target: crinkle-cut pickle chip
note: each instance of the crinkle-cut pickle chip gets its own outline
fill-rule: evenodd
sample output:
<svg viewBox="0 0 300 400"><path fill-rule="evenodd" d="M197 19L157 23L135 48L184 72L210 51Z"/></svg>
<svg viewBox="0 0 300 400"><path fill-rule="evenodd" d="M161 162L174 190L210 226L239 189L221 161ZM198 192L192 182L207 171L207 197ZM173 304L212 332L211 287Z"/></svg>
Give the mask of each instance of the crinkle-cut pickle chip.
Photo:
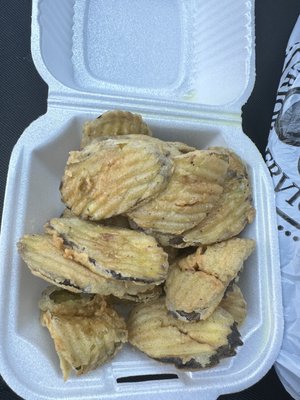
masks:
<svg viewBox="0 0 300 400"><path fill-rule="evenodd" d="M59 246L59 239L55 244L50 235L39 235L26 235L21 238L18 244L20 255L34 275L50 283L72 292L77 293L98 293L102 295L113 295L121 298L127 294L135 296L138 293L153 289L154 285L143 284L139 283L109 279L98 274L94 273L87 268L71 259L64 257L63 251Z"/></svg>
<svg viewBox="0 0 300 400"><path fill-rule="evenodd" d="M77 303L76 312L70 309L70 315L66 314L66 308L63 303L68 303L68 295L70 298L69 302L77 302L65 292L65 300L61 301L62 313L57 306L55 312L51 312L50 310L42 311L40 319L43 326L47 327L52 338L60 361L60 366L65 380L67 380L72 370L78 375L84 374L103 364L114 356L121 348L126 341L128 336L125 321L107 304L103 298L99 300L99 309L95 308L93 315L87 307L87 315L83 314L87 306L83 304L80 310Z"/></svg>
<svg viewBox="0 0 300 400"><path fill-rule="evenodd" d="M227 292L225 296L222 300L220 304L220 306L230 313L239 326L241 326L246 318L247 314L247 304L242 292L240 288L235 284L233 284L232 289Z"/></svg>
<svg viewBox="0 0 300 400"><path fill-rule="evenodd" d="M145 204L138 207L127 215L142 229L157 231L161 233L174 234L180 234L200 223L209 213L214 207L222 194L224 181L227 173L228 163L228 158L226 155L215 153L205 150L198 150L179 156L173 159L175 166L174 172L165 190L156 197Z"/></svg>
<svg viewBox="0 0 300 400"><path fill-rule="evenodd" d="M129 342L150 357L163 362L174 363L177 368L196 369L210 367L218 364L222 358L232 356L236 354L236 347L242 345L242 342L234 320L230 313L219 307L214 312L207 320L191 323L187 323L174 318L170 316L165 306L165 299L161 298L153 302L135 306L131 312L128 322L128 336Z"/></svg>
<svg viewBox="0 0 300 400"><path fill-rule="evenodd" d="M219 279L203 271L184 271L180 269L176 263L171 266L165 285L166 299L166 304L167 308L174 317L184 321L194 321L203 320L209 317L214 311L222 299L224 295L226 287L224 285Z"/></svg>
<svg viewBox="0 0 300 400"><path fill-rule="evenodd" d="M117 215L100 221L96 221L103 225L108 226L112 226L117 227L130 229L130 226L128 218L124 215ZM65 208L60 216L62 218L77 218L77 217L72 211L67 208Z"/></svg>
<svg viewBox="0 0 300 400"><path fill-rule="evenodd" d="M129 142L130 141L134 142L138 141L142 141L150 143L157 145L162 148L164 152L172 157L174 157L191 152L197 150L197 149L193 147L181 142L177 142L160 140L159 138L143 135L129 134L131 135L123 135L118 137L114 137L114 140L119 143ZM101 136L92 140L90 144L94 144L100 141L104 141L108 140L112 138L111 136Z"/></svg>
<svg viewBox="0 0 300 400"><path fill-rule="evenodd" d="M242 160L234 151L229 148L227 148L219 146L214 146L216 147L209 147L208 150L211 151L221 154L226 155L229 157L229 179L233 176L248 176L248 174L246 166Z"/></svg>
<svg viewBox="0 0 300 400"><path fill-rule="evenodd" d="M222 241L237 235L243 230L248 223L252 223L254 218L255 212L250 201L250 192L248 179L244 177L240 177L232 180L230 186L225 185L224 192L222 196L222 203L201 223L189 231L184 233L182 242L187 246L200 244L209 244Z"/></svg>
<svg viewBox="0 0 300 400"><path fill-rule="evenodd" d="M228 149L219 147L217 148L211 148L210 151L229 156L229 165L227 175L224 184L224 189L223 193L220 197L219 203L215 206L204 220L191 229L186 231L180 235L174 236L155 235L161 244L168 245L180 248L184 247L210 244L222 241L238 235L245 227L248 223L252 223L255 216L255 210L252 204L252 195L246 167L240 158L232 151Z"/></svg>
<svg viewBox="0 0 300 400"><path fill-rule="evenodd" d="M232 280L235 279L243 266L244 261L251 255L255 247L255 242L253 239L239 238L232 238L232 239L211 245L200 247L196 250L196 252L178 261L178 265L182 270L193 271L202 271L216 277L218 279L227 287Z"/></svg>
<svg viewBox="0 0 300 400"><path fill-rule="evenodd" d="M165 188L173 172L173 162L162 147L145 141L137 141L121 140L117 137L86 146L83 150L70 152L60 188L62 200L69 209L76 215L85 219L100 220L124 213L147 200L149 200Z"/></svg>
<svg viewBox="0 0 300 400"><path fill-rule="evenodd" d="M90 143L94 139L103 136L128 135L129 134L148 135L152 136L152 133L150 129L139 114L134 114L130 112L118 110L114 110L112 111L108 111L104 113L100 116L94 120L88 121L84 123L83 128L83 133L81 143L81 147L83 147Z"/></svg>
<svg viewBox="0 0 300 400"><path fill-rule="evenodd" d="M167 277L165 286L166 296L166 306L174 316L182 320L191 321L208 318L221 301L226 292L228 287L237 277L243 266L244 261L248 258L254 249L255 243L253 239L244 239L234 238L227 241L207 246L200 247L192 254L178 260L171 268Z"/></svg>
<svg viewBox="0 0 300 400"><path fill-rule="evenodd" d="M70 258L80 263L99 275L118 280L125 280L150 284L152 283L159 284L165 280L167 274L168 268L167 254L158 245L155 239L143 233L116 227L110 227L81 220L77 218L53 218L46 226L46 232L63 240L64 252L65 257Z"/></svg>
<svg viewBox="0 0 300 400"><path fill-rule="evenodd" d="M82 293L74 293L54 285L52 285L43 290L41 299L39 301L39 307L41 311L49 311L53 314L59 315L78 316L83 316L87 317L102 313L105 309L107 305L104 297L98 294Z"/></svg>

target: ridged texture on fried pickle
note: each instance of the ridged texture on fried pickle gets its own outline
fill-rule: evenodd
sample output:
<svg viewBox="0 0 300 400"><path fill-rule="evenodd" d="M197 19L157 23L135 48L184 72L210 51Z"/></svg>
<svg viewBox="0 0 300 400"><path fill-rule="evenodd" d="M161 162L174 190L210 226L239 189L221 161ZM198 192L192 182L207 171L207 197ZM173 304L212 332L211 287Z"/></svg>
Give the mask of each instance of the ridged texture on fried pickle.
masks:
<svg viewBox="0 0 300 400"><path fill-rule="evenodd" d="M180 142L166 141L151 136L131 134L129 135L123 135L118 137L114 137L114 140L121 143L125 141L127 142L131 141L132 142L141 141L151 143L160 147L165 153L170 155L171 157L175 157L184 154L197 150L197 149L184 143ZM101 136L92 140L90 144L94 144L100 141L110 140L112 136Z"/></svg>
<svg viewBox="0 0 300 400"><path fill-rule="evenodd" d="M68 208L76 215L86 219L99 220L111 217L128 211L139 204L154 197L165 188L173 172L173 163L161 146L144 141L131 141L115 137L86 146L83 150L70 152L60 188L62 199Z"/></svg>
<svg viewBox="0 0 300 400"><path fill-rule="evenodd" d="M226 288L220 280L213 276L202 271L182 271L175 263L170 269L165 285L166 299L166 306L173 316L184 321L194 321L203 320L209 317L214 311L222 299Z"/></svg>
<svg viewBox="0 0 300 400"><path fill-rule="evenodd" d="M232 280L237 276L243 265L244 261L248 258L255 248L255 241L251 239L237 238L233 238L226 241L203 247L201 245L196 251L196 252L178 261L178 265L182 270L199 271L203 271L216 277L227 287Z"/></svg>
<svg viewBox="0 0 300 400"><path fill-rule="evenodd" d="M235 284L231 287L233 288L227 292L225 296L222 300L220 304L220 306L230 313L233 317L236 322L237 322L238 326L242 325L247 315L247 304L242 292L240 288Z"/></svg>
<svg viewBox="0 0 300 400"><path fill-rule="evenodd" d="M255 210L252 205L252 196L246 167L238 156L230 150L222 148L213 148L210 150L229 156L229 165L227 177L225 181L224 189L223 193L220 197L219 204L208 214L207 218L190 230L184 233L181 238L171 240L171 244L177 242L177 247L183 247L200 244L209 244L222 241L237 235L244 229L247 224L253 221L255 214Z"/></svg>
<svg viewBox="0 0 300 400"><path fill-rule="evenodd" d="M108 226L112 226L117 227L130 229L130 226L128 218L124 215L117 215L100 221L96 221L103 225ZM77 217L72 211L67 208L65 208L60 217L63 218L77 218Z"/></svg>
<svg viewBox="0 0 300 400"><path fill-rule="evenodd" d="M252 252L254 248L254 241L250 239L243 239L235 238L227 241L204 247L200 247L192 254L177 261L171 268L167 278L165 286L166 296L166 305L169 311L177 318L187 321L193 321L208 318L219 304L225 294L228 287L237 277L242 267L244 262Z"/></svg>
<svg viewBox="0 0 300 400"><path fill-rule="evenodd" d="M73 369L77 375L81 375L103 364L114 356L120 349L127 340L127 331L125 321L106 302L100 295L94 295L95 299L93 310L88 302L84 303L81 299L74 299L74 294L69 294L66 290L65 293L60 295L60 303L56 305L54 312L52 304L48 304L52 310L47 309L47 305L44 301L44 309L41 313L40 319L43 326L47 327L54 342L55 348L60 360L60 365L65 381L68 377ZM75 304L72 309L72 302Z"/></svg>
<svg viewBox="0 0 300 400"><path fill-rule="evenodd" d="M130 112L123 111L117 110L106 112L96 119L94 120L85 122L83 129L83 134L81 142L81 147L83 147L90 143L93 139L102 136L129 135L127 134L149 135L151 136L152 134L150 129L139 114L134 114Z"/></svg>
<svg viewBox="0 0 300 400"><path fill-rule="evenodd" d="M169 315L164 303L166 299L162 298L153 302L145 304L137 305L131 312L128 323L128 334L129 342L150 357L163 362L173 363L180 368L195 369L209 367L216 365L222 358L235 355L236 353L235 348L242 344L239 333L233 318L228 312L219 307L215 311L208 319L190 324L176 319Z"/></svg>
<svg viewBox="0 0 300 400"><path fill-rule="evenodd" d="M79 263L69 258L64 257L64 251L60 246L63 244L57 238L55 243L49 235L39 235L26 235L22 237L18 244L18 248L21 256L33 274L55 285L75 293L98 293L104 295L108 295L112 294L121 298L127 294L135 296L137 293L151 290L154 286L139 283L109 279L93 272Z"/></svg>
<svg viewBox="0 0 300 400"><path fill-rule="evenodd" d="M49 221L46 227L46 232L56 237L62 238L65 256L80 263L99 275L120 280L126 280L135 282L159 284L165 280L167 274L168 268L167 254L158 245L155 239L143 233L116 227L110 227L81 220L77 218L57 218Z"/></svg>
<svg viewBox="0 0 300 400"><path fill-rule="evenodd" d="M103 296L98 294L80 293L73 293L52 284L42 291L42 296L39 302L39 307L41 311L49 311L53 314L59 315L78 316L84 316L86 317L95 315L97 313L102 313L102 309L106 307L106 303Z"/></svg>
<svg viewBox="0 0 300 400"><path fill-rule="evenodd" d="M214 207L222 194L224 181L227 173L228 163L228 158L226 155L214 153L206 150L197 150L180 156L178 156L173 159L175 166L174 172L165 190L156 197L145 204L138 207L127 215L135 222L135 224L144 229L162 233L173 234L180 234L200 223L209 213Z"/></svg>

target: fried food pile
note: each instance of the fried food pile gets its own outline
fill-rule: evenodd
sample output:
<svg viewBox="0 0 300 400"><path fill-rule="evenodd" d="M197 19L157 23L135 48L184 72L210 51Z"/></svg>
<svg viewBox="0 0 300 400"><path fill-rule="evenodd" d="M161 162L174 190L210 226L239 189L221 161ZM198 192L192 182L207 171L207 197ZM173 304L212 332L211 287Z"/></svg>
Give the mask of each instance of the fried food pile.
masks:
<svg viewBox="0 0 300 400"><path fill-rule="evenodd" d="M237 347L243 344L238 330L248 314L246 302L237 283L245 262L254 250L255 242L251 239L237 237L249 222L253 221L255 213L246 166L232 150L220 147L197 149L184 143L163 141L155 137L141 116L123 111L110 111L95 119L84 124L80 150L70 152L60 186L61 199L66 208L61 216L55 216L44 224L44 233L24 235L17 244L19 253L32 273L51 284L43 293L39 303L41 324L48 329L58 355L64 379L73 371L79 376L112 359L126 341L149 356L161 362L172 363L178 368L193 369L213 367L223 358L235 355ZM130 313L126 321L121 315L119 304Z"/></svg>

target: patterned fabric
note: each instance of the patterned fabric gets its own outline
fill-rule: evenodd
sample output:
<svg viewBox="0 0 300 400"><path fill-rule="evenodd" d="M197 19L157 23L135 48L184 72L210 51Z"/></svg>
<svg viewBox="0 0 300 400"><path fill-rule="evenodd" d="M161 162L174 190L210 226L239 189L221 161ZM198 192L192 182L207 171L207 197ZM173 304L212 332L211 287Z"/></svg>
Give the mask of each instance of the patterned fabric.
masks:
<svg viewBox="0 0 300 400"><path fill-rule="evenodd" d="M300 23L300 16L291 35L287 46L285 60L274 107L268 144L266 151L266 162L272 178L275 192L281 267L284 322L284 332L282 346L276 364L276 370L287 391L296 399L300 400L300 316L298 311L300 299L300 269L300 149Z"/></svg>

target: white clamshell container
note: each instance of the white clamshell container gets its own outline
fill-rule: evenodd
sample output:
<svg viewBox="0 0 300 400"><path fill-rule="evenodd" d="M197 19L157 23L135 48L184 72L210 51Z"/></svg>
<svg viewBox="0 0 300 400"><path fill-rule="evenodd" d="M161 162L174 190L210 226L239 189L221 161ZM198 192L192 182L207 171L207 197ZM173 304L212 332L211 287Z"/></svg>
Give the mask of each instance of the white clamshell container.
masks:
<svg viewBox="0 0 300 400"><path fill-rule="evenodd" d="M254 82L254 0L110 0L33 0L32 19L32 54L39 73L49 86L48 111L27 128L13 150L8 175L1 234L0 305L0 372L12 389L25 399L34 400L139 399L192 399L213 400L222 394L240 391L260 380L275 362L282 340L282 319L281 286L275 212L272 183L263 160L255 146L243 132L241 122L241 108L250 95ZM141 113L157 137L169 140L179 140L201 148L213 145L228 146L241 156L248 166L257 214L254 222L243 231L242 236L255 238L258 246L246 263L240 279L240 283L248 304L248 317L241 329L244 345L239 348L235 357L224 359L215 368L193 372L185 372L170 365L160 364L127 345L111 362L84 376L63 382L56 353L48 331L39 324L38 301L46 283L32 275L17 253L16 243L23 234L42 231L44 222L63 211L58 188L69 151L79 147L82 123L110 109L122 109ZM155 380L148 380L149 376L155 375Z"/></svg>

